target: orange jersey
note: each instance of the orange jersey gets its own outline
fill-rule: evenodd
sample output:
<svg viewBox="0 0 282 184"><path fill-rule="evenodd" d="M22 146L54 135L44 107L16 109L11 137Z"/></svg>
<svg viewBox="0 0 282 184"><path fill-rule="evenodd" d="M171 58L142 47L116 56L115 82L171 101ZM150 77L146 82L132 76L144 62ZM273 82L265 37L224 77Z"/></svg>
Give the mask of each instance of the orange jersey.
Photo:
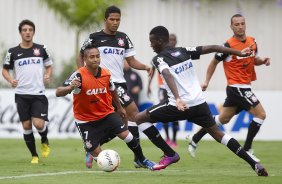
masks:
<svg viewBox="0 0 282 184"><path fill-rule="evenodd" d="M73 102L74 118L83 121L96 121L101 119L109 114L114 113L114 108L112 105L112 97L110 89L110 78L111 76L109 71L105 69L101 68L101 73L97 78L85 68L87 67L81 67L78 71L81 75L82 84L80 93L76 94L73 94L74 100Z"/></svg>
<svg viewBox="0 0 282 184"><path fill-rule="evenodd" d="M164 85L163 79L162 78L160 74L158 72L158 82L159 88L165 88Z"/></svg>
<svg viewBox="0 0 282 184"><path fill-rule="evenodd" d="M225 57L223 64L224 70L227 80L228 85L239 84L251 84L252 81L256 80L256 75L254 67L254 63L255 55L257 52L257 46L254 38L247 35L245 43L233 37L227 40L226 45L229 45L229 47L240 51L247 47L253 45L252 47L253 51L252 55L245 57L241 57L233 55L229 55L226 59Z"/></svg>

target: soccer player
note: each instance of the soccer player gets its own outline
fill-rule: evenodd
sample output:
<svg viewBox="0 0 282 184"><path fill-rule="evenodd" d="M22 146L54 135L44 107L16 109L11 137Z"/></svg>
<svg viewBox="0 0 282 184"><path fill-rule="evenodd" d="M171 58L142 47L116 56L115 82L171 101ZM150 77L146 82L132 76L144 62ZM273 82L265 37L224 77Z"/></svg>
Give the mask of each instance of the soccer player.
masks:
<svg viewBox="0 0 282 184"><path fill-rule="evenodd" d="M73 91L73 111L76 125L84 143L84 148L86 149L87 153L93 155L95 160L101 151L100 142L101 139L110 132L121 138L134 153L139 161L145 166L151 170L159 170L165 167L163 165L155 164L144 157L140 144L132 134L128 131L127 127L120 117L125 118L126 114L120 103L115 86L112 82L110 72L106 69L99 67L100 63L100 54L98 48L94 45L86 45L82 54L85 66L80 68L76 71L65 81L63 86L57 88L56 93L56 97L65 96ZM86 163L87 168L91 168L92 166L93 157L85 157L89 159ZM114 108L111 101L114 100L118 113L114 113Z"/></svg>
<svg viewBox="0 0 282 184"><path fill-rule="evenodd" d="M170 139L169 132L169 123L163 123L164 131L165 129L166 138L166 142L172 147L177 147L176 136L177 136L177 132L179 129L179 125L178 121L171 122L172 124L172 133L173 131L172 139ZM164 83L159 73L158 75L158 80L159 90L158 94L160 102L161 103L165 103L168 101L168 97L167 92L164 86ZM176 35L172 33L172 34L169 35L169 45L170 45L175 48L177 43L177 39ZM150 96L151 92L151 86L152 78L150 78L148 84L147 95ZM155 70L154 66L153 69L153 75L154 77Z"/></svg>
<svg viewBox="0 0 282 184"><path fill-rule="evenodd" d="M47 51L45 46L33 42L33 37L35 33L35 26L33 22L29 20L24 20L19 23L18 29L22 40L18 46L9 49L5 58L3 66L2 75L11 85L15 90L15 100L20 121L22 122L23 130L23 136L26 144L32 156L31 164L38 164L39 158L36 149L34 136L32 126L36 128L41 137L41 153L42 157L48 157L50 150L48 138L47 139L48 128L45 121L48 121L48 101L45 95L45 84L49 84L52 72L52 65L53 63ZM15 77L10 74L9 70L14 70Z"/></svg>
<svg viewBox="0 0 282 184"><path fill-rule="evenodd" d="M267 67L270 63L270 59L266 57L262 58L257 55L257 45L254 38L250 36L246 36L246 26L245 19L241 14L236 14L231 17L231 28L233 31L234 35L225 42L224 47L240 50L245 47L252 46L253 54L247 57L238 57L226 54L217 53L209 65L207 70L206 79L202 86L203 91L205 91L216 68L218 63L222 60L227 82L226 90L227 96L224 103L223 108L219 115L216 115L214 118L217 124L220 125L228 123L234 115L238 114L240 111L245 110L252 114L254 117L250 123L248 130L247 137L243 148L244 148L251 157L258 162L261 161L253 155L252 144L254 138L258 132L266 117L265 109L252 91L251 86L252 81L256 80L256 75L254 67L256 65L260 65L265 64ZM191 156L195 158L195 153L197 146L197 144L207 132L203 129L201 129L193 136L189 136L190 141L188 149Z"/></svg>
<svg viewBox="0 0 282 184"><path fill-rule="evenodd" d="M165 81L165 87L168 93L169 101L167 104L159 104L137 114L136 121L140 128L141 129L146 131L146 122L155 122L159 121L164 122L182 120L188 120L205 128L208 133L217 141L225 145L234 153L241 158L248 162L259 176L268 176L268 173L262 165L252 159L235 139L228 135L220 131L213 118L204 97L191 60L199 59L200 55L215 52L226 53L236 55L241 57L245 57L251 54L251 49L247 47L241 51L233 49L215 45L192 47L178 47L174 48L168 45L169 33L165 27L161 26L157 26L150 31L150 38L151 46L157 54L153 59L153 64ZM171 163L172 158L168 156L165 156L160 162L163 166Z"/></svg>
<svg viewBox="0 0 282 184"><path fill-rule="evenodd" d="M121 104L125 108L129 122L128 123L128 129L137 139L139 142L139 133L138 128L135 122L135 115L139 112L137 106L133 100L128 94L127 91L126 81L124 78L123 67L125 59L132 68L139 70L146 70L151 77L152 71L150 67L139 62L134 56L136 53L133 44L129 38L125 33L118 31L121 19L121 12L119 8L115 6L109 6L105 12L104 29L97 32L91 33L84 43L81 49L81 54L86 46L93 43L98 46L101 56L101 67L108 69L111 72L112 78L117 90ZM136 168L143 167L141 162L135 157L134 160L134 164ZM78 67L82 67L84 64L80 55L78 58L77 63ZM105 137L101 142L101 144L108 141L116 135L111 135Z"/></svg>

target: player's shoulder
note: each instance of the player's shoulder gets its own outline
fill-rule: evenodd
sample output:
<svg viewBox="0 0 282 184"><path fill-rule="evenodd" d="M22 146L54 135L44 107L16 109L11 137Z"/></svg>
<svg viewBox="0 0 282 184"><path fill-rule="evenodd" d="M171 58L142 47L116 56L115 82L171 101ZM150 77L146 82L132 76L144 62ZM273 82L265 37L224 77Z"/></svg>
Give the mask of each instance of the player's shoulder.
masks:
<svg viewBox="0 0 282 184"><path fill-rule="evenodd" d="M100 67L101 71L101 75L111 75L110 70L106 69L107 68Z"/></svg>
<svg viewBox="0 0 282 184"><path fill-rule="evenodd" d="M21 50L21 49L20 45L19 45L12 47L8 49L8 51L9 53L16 52L20 50Z"/></svg>
<svg viewBox="0 0 282 184"><path fill-rule="evenodd" d="M96 31L92 33L89 34L89 37L92 38L102 36L106 33L103 32L103 30L100 30Z"/></svg>
<svg viewBox="0 0 282 184"><path fill-rule="evenodd" d="M117 36L126 36L128 35L124 32L118 31L116 33Z"/></svg>
<svg viewBox="0 0 282 184"><path fill-rule="evenodd" d="M246 36L246 39L249 40L255 41L254 40L256 39L252 36Z"/></svg>
<svg viewBox="0 0 282 184"><path fill-rule="evenodd" d="M45 48L45 45L36 43L33 43L33 47L40 48Z"/></svg>

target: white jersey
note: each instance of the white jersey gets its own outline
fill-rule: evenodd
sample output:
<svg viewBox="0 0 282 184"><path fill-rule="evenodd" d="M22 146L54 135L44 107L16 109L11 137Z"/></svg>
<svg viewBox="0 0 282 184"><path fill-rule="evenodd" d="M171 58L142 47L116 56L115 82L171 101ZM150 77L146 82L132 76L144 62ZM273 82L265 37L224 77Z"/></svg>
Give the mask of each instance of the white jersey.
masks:
<svg viewBox="0 0 282 184"><path fill-rule="evenodd" d="M205 101L200 84L194 69L192 61L194 59L199 59L201 54L201 47L187 47L189 48L178 47L176 48L168 47L152 59L153 64L161 74L164 69L168 69L174 78L180 98L190 107L198 105L204 103ZM170 89L164 79L163 79L166 91L167 90L169 98L169 104L175 106L176 106L176 100Z"/></svg>
<svg viewBox="0 0 282 184"><path fill-rule="evenodd" d="M18 80L18 84L15 89L15 93L17 94L40 95L44 95L45 89L43 78L44 72L44 68L53 64L53 63L48 54L44 46L34 43L32 47L27 49L21 48L20 45L16 47L9 49L5 58L4 62L3 67L7 69L14 70L15 75L15 79Z"/></svg>
<svg viewBox="0 0 282 184"><path fill-rule="evenodd" d="M124 78L123 67L124 69L124 59L127 57L134 56L136 53L133 45L129 38L125 33L121 32L117 32L116 35L109 35L103 32L104 31L101 31L90 34L86 41L84 43L81 49L81 53L83 53L85 46L89 44L93 44L97 46L100 52L101 60L100 66L109 70L112 76L112 79L114 83L125 83L126 81Z"/></svg>

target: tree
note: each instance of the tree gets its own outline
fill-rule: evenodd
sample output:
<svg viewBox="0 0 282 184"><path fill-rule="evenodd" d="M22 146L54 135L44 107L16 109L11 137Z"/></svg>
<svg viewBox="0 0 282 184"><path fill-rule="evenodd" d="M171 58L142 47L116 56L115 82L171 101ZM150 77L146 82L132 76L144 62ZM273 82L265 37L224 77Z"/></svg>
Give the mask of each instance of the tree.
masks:
<svg viewBox="0 0 282 184"><path fill-rule="evenodd" d="M64 23L69 27L75 29L75 51L74 56L76 59L79 49L79 38L81 33L101 24L104 19L104 12L107 7L114 4L118 6L122 4L123 0L39 0L44 4L56 14L60 21Z"/></svg>

